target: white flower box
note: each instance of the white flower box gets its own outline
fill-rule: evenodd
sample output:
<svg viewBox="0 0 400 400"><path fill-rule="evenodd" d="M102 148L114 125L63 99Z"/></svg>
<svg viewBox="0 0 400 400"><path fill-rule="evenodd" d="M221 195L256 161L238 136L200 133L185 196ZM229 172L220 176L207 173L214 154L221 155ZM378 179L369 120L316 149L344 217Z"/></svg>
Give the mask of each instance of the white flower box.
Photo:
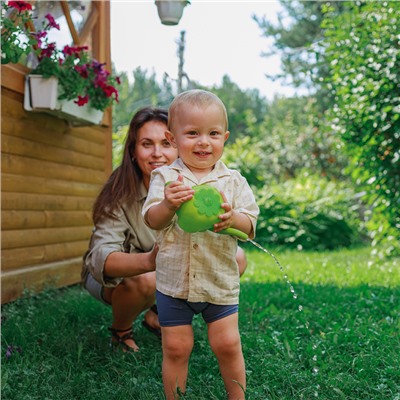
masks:
<svg viewBox="0 0 400 400"><path fill-rule="evenodd" d="M72 100L58 100L58 79L53 77L49 78L44 78L40 75L27 75L25 82L24 108L28 111L39 112L43 112L65 120L69 122L74 126L96 125L101 123L103 116L103 112L92 108L87 103L83 106L79 106Z"/></svg>

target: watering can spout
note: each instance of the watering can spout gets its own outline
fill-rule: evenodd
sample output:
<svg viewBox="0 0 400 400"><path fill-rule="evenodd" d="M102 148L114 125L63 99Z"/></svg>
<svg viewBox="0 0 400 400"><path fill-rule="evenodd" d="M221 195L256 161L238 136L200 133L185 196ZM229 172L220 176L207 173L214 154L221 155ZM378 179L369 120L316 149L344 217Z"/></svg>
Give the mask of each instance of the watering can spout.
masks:
<svg viewBox="0 0 400 400"><path fill-rule="evenodd" d="M191 187L195 192L192 199L182 204L177 211L178 221L178 225L186 232L191 233L209 230L213 231L214 224L220 222L219 215L225 213L225 210L220 206L224 201L220 192L215 187L204 184ZM216 233L227 234L245 241L248 239L248 235L242 231L232 228L228 228Z"/></svg>
<svg viewBox="0 0 400 400"><path fill-rule="evenodd" d="M227 228L217 233L223 234L227 234L235 237L242 240L247 241L248 239L248 235L245 233L237 229L231 228Z"/></svg>

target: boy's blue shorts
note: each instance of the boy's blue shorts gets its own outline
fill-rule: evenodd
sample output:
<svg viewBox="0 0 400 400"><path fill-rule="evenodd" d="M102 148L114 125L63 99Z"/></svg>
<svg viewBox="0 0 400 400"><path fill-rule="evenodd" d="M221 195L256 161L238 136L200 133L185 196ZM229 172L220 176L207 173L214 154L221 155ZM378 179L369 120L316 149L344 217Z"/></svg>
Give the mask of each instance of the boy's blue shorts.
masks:
<svg viewBox="0 0 400 400"><path fill-rule="evenodd" d="M162 327L166 327L186 325L191 325L194 315L201 313L203 318L206 323L210 323L230 315L238 312L238 304L232 305L217 305L206 302L189 302L183 299L175 298L163 294L156 290L156 297L159 322Z"/></svg>

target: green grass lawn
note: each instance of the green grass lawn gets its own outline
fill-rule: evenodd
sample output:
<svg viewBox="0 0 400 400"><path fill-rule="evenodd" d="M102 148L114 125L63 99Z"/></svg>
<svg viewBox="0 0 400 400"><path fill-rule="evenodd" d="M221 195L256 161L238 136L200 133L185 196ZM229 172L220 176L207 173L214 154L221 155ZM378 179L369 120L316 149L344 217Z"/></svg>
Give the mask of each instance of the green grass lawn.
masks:
<svg viewBox="0 0 400 400"><path fill-rule="evenodd" d="M400 259L381 261L374 258L369 248L323 252L272 251L282 265L283 272L270 256L250 245L246 249L250 265L242 279L240 314L240 327L247 372L247 400L304 399L365 399L400 400ZM110 309L93 299L78 286L59 290L49 290L37 296L27 297L2 307L2 399L18 400L107 399L157 400L164 399L161 378L161 349L159 340L141 327L140 319L135 323L134 332L141 351L135 354L112 352L109 347ZM190 364L187 393L184 399L197 400L225 399L223 384L219 374L216 361L208 346L205 325L200 317L195 317L195 345Z"/></svg>

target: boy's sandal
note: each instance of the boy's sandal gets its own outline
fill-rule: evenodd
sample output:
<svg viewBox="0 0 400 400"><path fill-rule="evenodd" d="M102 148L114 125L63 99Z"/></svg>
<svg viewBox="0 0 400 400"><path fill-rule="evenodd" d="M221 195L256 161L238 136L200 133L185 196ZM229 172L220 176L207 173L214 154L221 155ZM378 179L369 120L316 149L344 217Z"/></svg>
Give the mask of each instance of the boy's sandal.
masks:
<svg viewBox="0 0 400 400"><path fill-rule="evenodd" d="M132 329L131 327L126 329L117 329L109 327L108 329L111 333L112 336L110 346L115 349L120 348L125 352L138 351L133 348L127 345L126 342L128 340L134 340ZM121 336L117 334L123 332L127 332Z"/></svg>
<svg viewBox="0 0 400 400"><path fill-rule="evenodd" d="M159 328L155 328L151 326L144 320L142 322L142 326L146 328L147 330L155 335L159 338L161 338L161 329ZM149 309L153 312L157 315L158 315L158 312L157 305L155 304Z"/></svg>

